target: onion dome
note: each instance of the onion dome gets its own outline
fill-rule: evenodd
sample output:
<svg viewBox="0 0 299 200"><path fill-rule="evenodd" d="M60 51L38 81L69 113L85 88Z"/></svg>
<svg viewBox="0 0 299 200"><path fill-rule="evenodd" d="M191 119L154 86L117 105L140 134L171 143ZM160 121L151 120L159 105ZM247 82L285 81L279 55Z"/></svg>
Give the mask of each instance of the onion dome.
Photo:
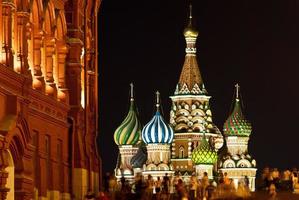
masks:
<svg viewBox="0 0 299 200"><path fill-rule="evenodd" d="M163 118L160 112L160 101L159 92L157 92L156 95L156 112L152 119L145 125L142 131L142 140L147 144L158 143L165 144L169 144L172 142L174 134L172 129L169 124L166 123Z"/></svg>
<svg viewBox="0 0 299 200"><path fill-rule="evenodd" d="M141 143L136 154L133 156L130 162L132 167L135 168L142 168L145 163L146 163L147 157L147 150L143 142L141 142Z"/></svg>
<svg viewBox="0 0 299 200"><path fill-rule="evenodd" d="M232 112L224 124L223 131L225 136L248 136L251 134L252 128L252 127L249 121L247 120L246 119L242 112L241 103L240 99L239 98L239 85L237 84L235 85L236 89L236 97L234 107Z"/></svg>
<svg viewBox="0 0 299 200"><path fill-rule="evenodd" d="M198 31L193 27L192 22L192 5L190 5L189 23L188 24L186 28L184 30L184 36L187 38L197 38L198 34Z"/></svg>
<svg viewBox="0 0 299 200"><path fill-rule="evenodd" d="M202 164L208 164L213 165L217 160L217 152L210 147L210 145L206 139L204 133L204 135L199 146L196 147L193 151L191 155L191 158L193 162L195 165Z"/></svg>
<svg viewBox="0 0 299 200"><path fill-rule="evenodd" d="M136 108L134 101L133 94L133 84L130 84L131 88L131 94L129 111L126 117L119 127L116 130L114 134L114 140L117 145L135 145L138 141L140 137L141 129L141 125L138 119Z"/></svg>

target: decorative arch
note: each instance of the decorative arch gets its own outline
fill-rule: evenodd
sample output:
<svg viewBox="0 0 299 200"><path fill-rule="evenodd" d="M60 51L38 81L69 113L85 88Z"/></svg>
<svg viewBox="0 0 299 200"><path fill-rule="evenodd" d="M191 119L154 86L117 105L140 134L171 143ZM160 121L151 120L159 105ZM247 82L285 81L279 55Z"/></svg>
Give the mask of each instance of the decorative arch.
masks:
<svg viewBox="0 0 299 200"><path fill-rule="evenodd" d="M10 151L15 164L16 169L15 170L19 172L23 171L24 170L24 166L22 160L22 158L24 154L24 145L21 140L19 136L20 135L14 135L12 139L9 144L9 151Z"/></svg>
<svg viewBox="0 0 299 200"><path fill-rule="evenodd" d="M239 161L238 160L237 167L242 168L250 168L251 167L251 163L247 160L245 159L243 159Z"/></svg>
<svg viewBox="0 0 299 200"><path fill-rule="evenodd" d="M170 169L169 168L167 164L163 163L159 164L157 168L158 168L158 170L164 171L162 170L166 171Z"/></svg>
<svg viewBox="0 0 299 200"><path fill-rule="evenodd" d="M61 10L60 9L56 17L56 32L55 34L58 40L64 40L66 36L67 32L67 26L64 12Z"/></svg>
<svg viewBox="0 0 299 200"><path fill-rule="evenodd" d="M155 164L149 164L146 168L146 170L150 171L154 171L158 169L157 168Z"/></svg>
<svg viewBox="0 0 299 200"><path fill-rule="evenodd" d="M54 30L56 25L55 16L55 8L53 2L50 0L45 6L43 14L43 28L45 32L45 35L52 35L53 37Z"/></svg>
<svg viewBox="0 0 299 200"><path fill-rule="evenodd" d="M16 199L28 199L32 198L33 190L33 182L31 178L33 169L31 160L32 156L33 146L29 143L31 138L28 125L25 119L20 114L17 119L15 128L9 131L6 136L7 140L7 148L10 152L12 156L14 163L14 174L16 174L14 181L15 181L15 193L14 195Z"/></svg>
<svg viewBox="0 0 299 200"><path fill-rule="evenodd" d="M230 160L226 160L223 164L223 168L235 168L235 162L233 160L229 159Z"/></svg>

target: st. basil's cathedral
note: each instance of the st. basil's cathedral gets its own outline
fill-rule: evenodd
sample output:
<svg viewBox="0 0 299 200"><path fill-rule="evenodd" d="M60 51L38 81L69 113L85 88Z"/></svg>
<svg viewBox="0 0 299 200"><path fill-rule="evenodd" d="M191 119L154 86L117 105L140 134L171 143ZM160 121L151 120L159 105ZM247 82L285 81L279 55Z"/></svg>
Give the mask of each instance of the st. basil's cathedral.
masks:
<svg viewBox="0 0 299 200"><path fill-rule="evenodd" d="M210 180L217 178L220 173L225 174L232 179L235 186L237 187L239 182L246 177L249 179L249 187L251 191L255 191L256 162L248 152L248 143L252 128L250 123L245 117L242 110L242 102L240 96L240 86L236 84L232 111L223 125L223 135L213 122L212 114L209 101L211 97L206 90L200 71L197 60L196 51L196 41L198 36L198 32L194 27L190 8L189 22L183 32L186 40L185 59L179 79L175 89L174 95L170 97L172 104L170 112L170 121L168 124L162 116L161 107L160 93L156 91L156 97L155 114L144 127L139 120L134 98L133 84L131 84L130 100L130 104L128 113L124 120L115 131L114 135L114 139L119 148L119 154L116 165L115 174L119 181L123 177L132 182L135 176L140 172L146 180L149 174L155 179L167 175L171 179L179 175L185 182L189 181L191 176L195 175L200 179L206 171Z"/></svg>

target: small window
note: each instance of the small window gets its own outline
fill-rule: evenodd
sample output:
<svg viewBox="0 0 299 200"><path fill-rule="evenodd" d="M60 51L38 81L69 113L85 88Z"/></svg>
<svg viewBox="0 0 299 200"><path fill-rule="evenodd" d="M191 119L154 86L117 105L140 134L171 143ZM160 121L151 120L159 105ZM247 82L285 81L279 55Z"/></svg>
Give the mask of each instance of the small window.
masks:
<svg viewBox="0 0 299 200"><path fill-rule="evenodd" d="M179 158L184 158L184 147L182 146L180 146L179 151Z"/></svg>

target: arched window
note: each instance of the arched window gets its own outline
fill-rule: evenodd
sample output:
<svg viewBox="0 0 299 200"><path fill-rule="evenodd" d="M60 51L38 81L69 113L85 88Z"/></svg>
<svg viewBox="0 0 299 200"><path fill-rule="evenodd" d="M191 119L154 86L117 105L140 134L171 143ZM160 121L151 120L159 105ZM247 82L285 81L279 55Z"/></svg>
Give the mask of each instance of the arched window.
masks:
<svg viewBox="0 0 299 200"><path fill-rule="evenodd" d="M184 148L185 147L181 146L179 148L179 158L184 158Z"/></svg>

